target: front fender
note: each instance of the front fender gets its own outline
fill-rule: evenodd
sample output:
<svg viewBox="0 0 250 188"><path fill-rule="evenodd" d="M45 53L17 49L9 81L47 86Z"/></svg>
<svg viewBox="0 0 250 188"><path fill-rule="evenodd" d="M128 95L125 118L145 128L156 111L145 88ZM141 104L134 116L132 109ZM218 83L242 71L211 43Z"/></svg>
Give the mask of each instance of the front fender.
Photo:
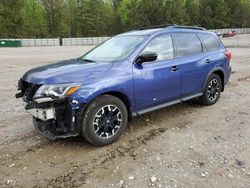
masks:
<svg viewBox="0 0 250 188"><path fill-rule="evenodd" d="M78 91L77 94L75 94L72 96L71 97L72 100L76 100L82 103L88 103L98 96L107 93L114 92L123 93L121 94L128 96L126 97L130 99L131 102L132 100L133 95L129 94L131 93L121 88L115 88L117 89L111 88L104 88L99 90L94 88L89 88L87 89L83 89Z"/></svg>
<svg viewBox="0 0 250 188"><path fill-rule="evenodd" d="M79 103L86 104L90 103L92 100L98 96L108 93L115 93L113 92L119 93L126 97L128 99L131 106L131 110L135 110L135 106L133 98L134 97L133 90L133 83L132 79L127 78L127 80L125 81L120 81L123 79L103 80L101 81L90 85L84 86L77 91L72 95L70 96L71 100L75 100L79 102Z"/></svg>
<svg viewBox="0 0 250 188"><path fill-rule="evenodd" d="M124 61L126 62L114 63L112 67L113 68L108 71L101 77L100 76L95 79L86 80L85 84L71 96L71 100L76 100L81 103L85 103L86 104L90 102L95 98L100 95L107 93L114 92L119 93L126 97L129 100L131 107L132 110L135 109L134 99L133 78L132 69L132 65L130 62Z"/></svg>

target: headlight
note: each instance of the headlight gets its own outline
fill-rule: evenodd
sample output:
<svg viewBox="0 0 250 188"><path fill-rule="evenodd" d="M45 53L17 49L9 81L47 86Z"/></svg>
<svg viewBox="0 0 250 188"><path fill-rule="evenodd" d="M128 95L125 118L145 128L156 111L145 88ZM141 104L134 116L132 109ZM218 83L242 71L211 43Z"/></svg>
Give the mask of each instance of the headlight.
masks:
<svg viewBox="0 0 250 188"><path fill-rule="evenodd" d="M34 98L47 97L51 96L52 97L57 97L59 98L73 94L75 91L79 89L80 85L81 84L59 84L57 85L42 85L37 91L34 96Z"/></svg>

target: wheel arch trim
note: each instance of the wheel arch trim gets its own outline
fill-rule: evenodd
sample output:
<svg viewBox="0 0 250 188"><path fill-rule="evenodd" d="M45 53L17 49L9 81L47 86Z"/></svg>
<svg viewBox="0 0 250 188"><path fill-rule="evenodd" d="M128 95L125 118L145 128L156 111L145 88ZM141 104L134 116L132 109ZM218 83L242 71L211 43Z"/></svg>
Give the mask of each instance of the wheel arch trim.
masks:
<svg viewBox="0 0 250 188"><path fill-rule="evenodd" d="M101 90L100 92L100 90L89 95L81 95L81 96L78 100L82 101L81 102L81 103L85 103L87 106L95 99L100 96L105 95L110 95L119 98L125 105L127 109L128 113L128 120L131 121L132 121L132 114L134 107L133 100L130 98L134 96L132 96L128 95L130 94L123 90L114 90L105 89Z"/></svg>
<svg viewBox="0 0 250 188"><path fill-rule="evenodd" d="M207 76L203 84L202 92L204 92L206 84L210 76L215 73L216 75L216 72L221 72L219 73L223 75L223 78L221 79L222 83L222 92L224 91L225 79L225 72L223 68L221 67L216 67L211 70L210 71ZM220 77L222 76L220 75L219 75Z"/></svg>

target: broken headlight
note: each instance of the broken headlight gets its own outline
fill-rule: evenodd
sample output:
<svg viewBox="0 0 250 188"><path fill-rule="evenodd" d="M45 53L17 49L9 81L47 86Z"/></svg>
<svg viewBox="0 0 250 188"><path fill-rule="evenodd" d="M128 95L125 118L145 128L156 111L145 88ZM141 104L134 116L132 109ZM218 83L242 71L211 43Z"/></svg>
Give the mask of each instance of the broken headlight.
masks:
<svg viewBox="0 0 250 188"><path fill-rule="evenodd" d="M72 94L80 88L80 84L59 84L55 85L42 85L37 91L34 96L34 98L49 97L55 97L60 98L71 95Z"/></svg>

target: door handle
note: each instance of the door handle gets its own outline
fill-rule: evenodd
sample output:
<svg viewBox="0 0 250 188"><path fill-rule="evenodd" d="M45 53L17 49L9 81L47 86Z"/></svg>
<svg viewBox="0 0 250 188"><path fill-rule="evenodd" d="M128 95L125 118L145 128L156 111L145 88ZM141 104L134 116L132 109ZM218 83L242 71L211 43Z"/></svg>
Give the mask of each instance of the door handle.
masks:
<svg viewBox="0 0 250 188"><path fill-rule="evenodd" d="M207 64L211 63L211 60L210 59L207 59L203 62Z"/></svg>
<svg viewBox="0 0 250 188"><path fill-rule="evenodd" d="M177 72L175 71L179 70L179 66L172 66L171 69L172 72Z"/></svg>

